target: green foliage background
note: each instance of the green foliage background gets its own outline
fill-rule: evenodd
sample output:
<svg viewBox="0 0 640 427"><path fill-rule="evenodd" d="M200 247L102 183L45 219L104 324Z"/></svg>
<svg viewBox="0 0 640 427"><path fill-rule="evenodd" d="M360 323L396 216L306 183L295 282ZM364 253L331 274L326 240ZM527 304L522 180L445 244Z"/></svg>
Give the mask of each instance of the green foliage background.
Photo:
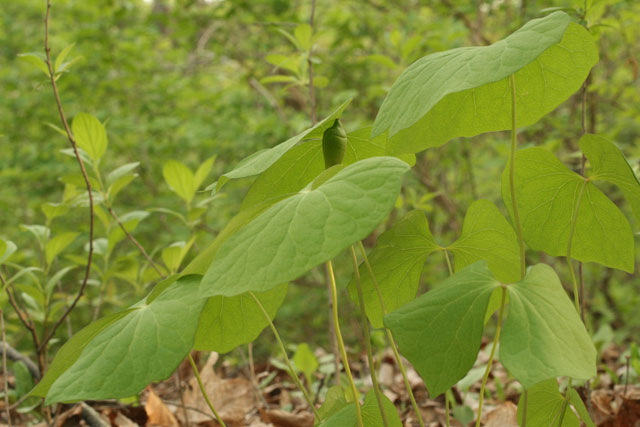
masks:
<svg viewBox="0 0 640 427"><path fill-rule="evenodd" d="M54 55L75 42L71 57L82 56L58 82L66 112L70 118L81 112L90 112L106 124L110 144L100 167L104 174L126 163L139 161L138 178L119 195L115 208L121 214L160 207L185 212L183 204L162 179L163 164L176 158L194 170L212 155L218 156L205 186L255 150L270 147L311 126L306 60L278 29L291 32L309 19L310 2L287 0L210 1L206 0L107 0L85 1L62 0L53 2L50 44ZM342 120L348 132L370 125L392 82L414 60L429 53L499 40L548 7L583 7L583 1L529 1L524 13L518 2L329 0L317 2L314 27L317 34L314 61L318 118L324 117L347 98L355 98ZM18 225L45 223L41 204L60 201L66 184L78 182L76 161L60 152L69 143L47 123L59 124L54 100L45 75L18 54L43 51L43 0L0 1L0 237L15 242L19 249L10 260L23 266L39 265L37 242ZM506 213L500 200L499 181L508 148L508 135L500 133L454 142L418 155L417 164L388 223L414 208L425 209L432 232L443 245L459 237L464 213L475 198L491 199ZM640 80L637 75L640 38L640 3L632 0L595 0L586 21L596 36L601 57L589 80L587 129L617 141L637 173L640 154ZM220 198L209 202L202 221L192 230L166 213L154 212L135 229L135 235L157 261L161 250L174 242L197 237L185 260L191 260L237 211L249 181L229 182ZM592 328L611 324L619 340L637 332L640 323L638 279L589 264L585 268L592 304ZM72 319L74 331L89 322L101 287L105 290L105 315L127 305L145 294L158 277L145 272L136 249L124 241L117 246L113 261L131 274L131 260L137 260L132 274L115 275L102 283L94 283ZM326 323L326 310L308 310L312 306L324 307L326 296L320 269L297 281L280 312L283 335L293 342L309 341L327 347L326 334L315 331ZM521 147L540 145L565 153L576 153L581 123L578 94L540 122L521 131ZM79 208L52 222L53 233L78 230L81 234L55 262L57 269L74 263L69 254L81 254L87 239L86 209ZM448 274L440 256L429 257L424 275L432 283ZM14 317L7 325L11 341L28 348L28 337ZM346 288L351 272L349 257L341 257L336 266L339 285ZM72 293L81 277L81 268L71 271L67 291ZM273 65L274 54L286 55L291 68ZM560 159L567 165L578 167L579 155L569 154ZM288 83L272 83L269 76L288 76ZM623 196L612 187L615 203ZM348 313L348 298L343 298L343 309ZM203 201L208 194L200 193L195 198ZM98 225L98 237L106 234ZM348 333L351 342L360 338ZM7 306L3 293L0 303Z"/></svg>

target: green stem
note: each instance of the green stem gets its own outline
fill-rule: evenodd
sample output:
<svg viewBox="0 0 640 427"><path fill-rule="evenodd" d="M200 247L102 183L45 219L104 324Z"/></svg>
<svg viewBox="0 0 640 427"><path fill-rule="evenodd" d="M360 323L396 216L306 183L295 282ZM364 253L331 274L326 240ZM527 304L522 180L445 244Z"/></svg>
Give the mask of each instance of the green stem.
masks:
<svg viewBox="0 0 640 427"><path fill-rule="evenodd" d="M516 112L516 89L514 76L513 73L510 77L512 97L512 129L509 176L512 205L514 219L520 251L521 278L524 278L526 271L525 248L523 234L516 196L515 187L515 155L517 147L517 135Z"/></svg>
<svg viewBox="0 0 640 427"><path fill-rule="evenodd" d="M337 287L332 265L331 261L327 261L327 270L329 274L333 304L333 318L335 333L338 343L346 373L350 384L354 400L359 427L364 427L358 393L351 371L339 324L338 308L337 291Z"/></svg>
<svg viewBox="0 0 640 427"><path fill-rule="evenodd" d="M195 375L200 389L203 396L207 404L214 415L217 421L222 427L226 427L226 425L214 407L206 392L204 385L202 381L197 367L190 353L188 357L190 364Z"/></svg>
<svg viewBox="0 0 640 427"><path fill-rule="evenodd" d="M445 393L446 416L446 427L450 427L450 397L448 391L449 391L448 389Z"/></svg>
<svg viewBox="0 0 640 427"><path fill-rule="evenodd" d="M516 95L516 87L514 73L510 77L510 82L512 98L512 127L511 140L509 180L513 214L520 252L520 267L521 279L525 277L526 273L526 266L525 247L522 228L517 201L515 187L515 158L517 147ZM524 390L524 405L522 427L526 427L527 415L528 390Z"/></svg>
<svg viewBox="0 0 640 427"><path fill-rule="evenodd" d="M385 331L397 364L402 374L403 380L415 413L421 427L425 427L425 425L421 415L404 366L391 331L385 327ZM370 275L377 294L383 315L386 315L387 313L379 286L370 263L363 244L360 240L358 244L366 267Z"/></svg>
<svg viewBox="0 0 640 427"><path fill-rule="evenodd" d="M454 273L452 266L452 265L448 251L446 248L442 248L442 249L444 252L447 265L448 269L450 275L453 275Z"/></svg>
<svg viewBox="0 0 640 427"><path fill-rule="evenodd" d="M561 406L560 411L559 418L557 426L561 427L563 422L564 416L569 402L570 396L570 392L572 385L572 378L569 378L567 388L565 392L565 397Z"/></svg>
<svg viewBox="0 0 640 427"><path fill-rule="evenodd" d="M286 349L276 328L269 314L253 292L249 292L250 295L261 310L265 316L269 323L269 325L277 341L289 371L290 376L302 393L309 406L312 410L317 420L321 420L321 417L306 389L300 381L288 357Z"/></svg>
<svg viewBox="0 0 640 427"><path fill-rule="evenodd" d="M481 422L483 402L486 385L491 369L500 335L506 299L506 287L502 286L501 289L501 302L495 334L491 351L486 369L483 378L479 398L478 417L477 415L476 427L479 427Z"/></svg>
<svg viewBox="0 0 640 427"><path fill-rule="evenodd" d="M361 317L362 318L365 342L365 346L367 351L367 356L370 370L370 374L381 415L384 427L388 426L386 414L384 410L382 392L378 381L374 362L369 329L369 325L366 313L358 262L355 249L352 244L350 248L353 262L356 281L356 286Z"/></svg>
<svg viewBox="0 0 640 427"><path fill-rule="evenodd" d="M581 312L580 306L578 284L571 260L572 247L572 243L577 221L577 218L583 195L589 179L584 179L576 204L576 206L572 215L571 226L569 234L566 258L573 286L574 300L574 305L579 316Z"/></svg>

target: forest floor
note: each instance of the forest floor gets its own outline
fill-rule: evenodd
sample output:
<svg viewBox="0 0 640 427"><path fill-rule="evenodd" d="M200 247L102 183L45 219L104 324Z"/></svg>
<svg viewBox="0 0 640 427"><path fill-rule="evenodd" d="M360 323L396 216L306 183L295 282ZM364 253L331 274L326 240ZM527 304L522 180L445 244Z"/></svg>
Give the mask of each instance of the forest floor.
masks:
<svg viewBox="0 0 640 427"><path fill-rule="evenodd" d="M193 352L193 356L200 364L201 377L214 406L229 427L251 426L262 427L313 427L314 417L286 372L273 363L257 364L252 375L248 364L240 370L218 357L216 353L206 354ZM116 426L120 427L143 426L184 426L213 427L218 426L201 394L189 363L185 360L170 379L147 387L136 402L129 404L117 401L100 401L62 405L54 421L54 426ZM589 410L596 427L623 427L640 425L640 384L624 383L630 368L627 364L619 364L622 349L612 344L602 352L597 380L590 392ZM493 366L487 386L489 392L483 408L483 427L504 427L517 426L517 405L522 388L497 361ZM419 426L408 397L401 374L394 362L391 352L383 355L378 368L378 377L386 396L396 405L405 426ZM470 420L464 424L451 416L451 426L473 425L474 415L477 411L481 376L488 359L488 350L486 345L480 352L476 366L466 378L471 385L460 391L460 382L453 390L457 408L456 417ZM419 375L409 366L408 376L426 427L446 426L445 397L430 399ZM33 414L12 412L13 425L30 425L43 426L47 423L37 423ZM357 378L369 378L364 355L360 360L352 361L351 368ZM316 388L327 390L326 378L320 374L315 374ZM584 398L587 389L583 386L577 389ZM370 386L364 379L360 384L369 390ZM322 400L314 395L317 404Z"/></svg>

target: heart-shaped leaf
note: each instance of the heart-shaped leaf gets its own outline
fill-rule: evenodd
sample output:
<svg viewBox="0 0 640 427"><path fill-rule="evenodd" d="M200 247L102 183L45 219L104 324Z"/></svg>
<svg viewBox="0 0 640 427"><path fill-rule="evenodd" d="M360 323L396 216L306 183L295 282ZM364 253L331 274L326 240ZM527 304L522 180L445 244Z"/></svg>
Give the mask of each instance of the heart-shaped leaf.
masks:
<svg viewBox="0 0 640 427"><path fill-rule="evenodd" d="M568 169L550 152L542 148L535 147L517 151L516 156L515 187L524 237L527 244L531 249L543 251L553 256L566 256L574 218L578 206L572 240L571 257L582 262L597 262L606 266L630 272L634 271L634 238L628 221L616 205L601 192L593 182L594 178L584 178ZM508 166L502 176L502 193L505 204L513 217L508 171Z"/></svg>
<svg viewBox="0 0 640 427"><path fill-rule="evenodd" d="M596 46L587 30L575 23L564 12L555 12L543 18L532 20L506 38L487 47L465 47L432 54L422 58L409 66L395 82L381 107L373 128L373 136L389 131L390 152L396 153L417 152L430 147L437 147L456 137L462 136L469 137L486 132L511 129L511 105L510 76L514 74L516 91L516 119L518 126L530 125L555 108L579 88L598 58Z"/></svg>
<svg viewBox="0 0 640 427"><path fill-rule="evenodd" d="M564 376L581 379L588 379L596 374L596 350L585 328L572 303L565 292L555 271L547 264L537 264L529 269L525 278L515 284L508 286L510 300L501 338L500 361L519 382L526 388L546 379Z"/></svg>
<svg viewBox="0 0 640 427"><path fill-rule="evenodd" d="M566 398L558 391L558 384L555 378L540 382L533 386L528 390L527 401L527 425L538 426L557 426L560 419L560 412ZM567 405L565 411L561 427L579 427L580 423L576 415L574 414L569 405ZM524 410L524 400L526 399L521 398L518 405L518 409L517 413L519 426L523 424Z"/></svg>
<svg viewBox="0 0 640 427"><path fill-rule="evenodd" d="M218 295L233 296L249 291L265 291L279 284L295 279L313 267L334 257L343 249L365 237L385 218L393 206L399 192L402 178L409 166L401 160L390 157L374 157L349 165L315 189L305 189L293 196L273 205L233 235L221 245L201 284L201 296L213 296Z"/></svg>
<svg viewBox="0 0 640 427"><path fill-rule="evenodd" d="M481 261L464 268L432 290L384 317L384 323L392 332L397 341L400 352L411 362L423 379L431 397L436 397L463 378L474 364L481 344L484 324L484 318L492 292L501 285L491 274L485 261Z"/></svg>

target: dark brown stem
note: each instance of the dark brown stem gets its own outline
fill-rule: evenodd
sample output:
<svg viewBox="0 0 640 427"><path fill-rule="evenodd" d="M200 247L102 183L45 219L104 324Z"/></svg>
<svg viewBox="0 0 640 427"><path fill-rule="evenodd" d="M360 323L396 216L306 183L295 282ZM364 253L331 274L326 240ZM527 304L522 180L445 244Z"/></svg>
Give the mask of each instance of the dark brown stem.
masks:
<svg viewBox="0 0 640 427"><path fill-rule="evenodd" d="M43 339L37 349L37 353L42 353L50 339L53 337L58 327L63 323L65 319L75 307L77 303L84 293L90 274L93 255L94 225L94 204L91 185L84 163L79 153L76 142L71 131L64 112L62 106L56 82L55 74L51 63L50 48L48 44L49 30L49 20L51 5L50 0L47 1L46 13L44 22L45 32L44 46L46 57L46 62L53 91L59 114L70 144L73 150L84 180L89 200L89 248L86 268L83 280L76 296L68 308L63 313L53 326L47 335Z"/></svg>
<svg viewBox="0 0 640 427"><path fill-rule="evenodd" d="M313 82L313 65L311 57L312 53L312 43L309 49L307 63L308 61L309 83L310 101L312 125L315 125L317 123L316 110L316 105L315 92ZM311 11L310 15L309 24L311 28L311 37L313 34L314 19L315 9L315 0L311 0Z"/></svg>
<svg viewBox="0 0 640 427"><path fill-rule="evenodd" d="M130 232L126 228L117 215L111 206L109 204L108 209L110 214L114 219L121 229L127 238L129 240L133 243L150 265L158 274L161 278L165 279L165 276L156 264L148 254L144 248Z"/></svg>
<svg viewBox="0 0 640 427"><path fill-rule="evenodd" d="M8 385L7 362L7 348L5 330L4 317L4 313L0 308L0 326L1 330L3 351L2 356L2 372L3 378L4 400L6 415L6 421L9 426L12 424L10 411L9 406L9 392Z"/></svg>

